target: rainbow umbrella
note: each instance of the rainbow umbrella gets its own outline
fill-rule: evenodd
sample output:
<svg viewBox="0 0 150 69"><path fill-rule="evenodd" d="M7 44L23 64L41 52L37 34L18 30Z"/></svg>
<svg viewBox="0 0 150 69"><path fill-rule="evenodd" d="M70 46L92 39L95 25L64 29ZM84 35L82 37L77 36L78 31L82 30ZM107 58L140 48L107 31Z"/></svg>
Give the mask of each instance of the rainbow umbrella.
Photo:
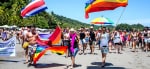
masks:
<svg viewBox="0 0 150 69"><path fill-rule="evenodd" d="M94 24L113 24L115 23L111 20L107 18L103 17L101 17L93 19L91 23Z"/></svg>

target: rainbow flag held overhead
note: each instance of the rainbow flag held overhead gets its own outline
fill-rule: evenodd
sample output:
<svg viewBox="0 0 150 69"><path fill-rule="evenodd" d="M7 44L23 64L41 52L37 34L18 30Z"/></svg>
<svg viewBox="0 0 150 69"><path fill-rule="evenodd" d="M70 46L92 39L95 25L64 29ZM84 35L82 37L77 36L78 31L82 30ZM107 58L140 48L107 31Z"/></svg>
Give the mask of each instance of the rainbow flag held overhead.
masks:
<svg viewBox="0 0 150 69"><path fill-rule="evenodd" d="M85 18L88 18L89 17L89 13L101 11L109 10L113 10L118 7L126 7L128 4L128 0L90 0L85 3L86 4L85 9Z"/></svg>
<svg viewBox="0 0 150 69"><path fill-rule="evenodd" d="M61 43L61 38L62 32L60 27L58 25L55 30L49 39L51 42L52 40L52 45L56 45Z"/></svg>

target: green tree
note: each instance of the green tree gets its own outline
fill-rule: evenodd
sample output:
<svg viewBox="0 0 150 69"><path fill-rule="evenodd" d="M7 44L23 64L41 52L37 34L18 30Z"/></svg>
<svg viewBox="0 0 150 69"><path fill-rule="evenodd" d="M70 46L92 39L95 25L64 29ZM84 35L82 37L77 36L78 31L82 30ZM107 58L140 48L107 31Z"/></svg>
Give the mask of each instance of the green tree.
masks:
<svg viewBox="0 0 150 69"><path fill-rule="evenodd" d="M118 30L127 30L128 31L132 29L130 25L125 23L120 23L122 24L118 24L115 29Z"/></svg>
<svg viewBox="0 0 150 69"><path fill-rule="evenodd" d="M132 29L139 30L143 30L144 28L144 26L142 24L138 23L139 24L135 24L131 25Z"/></svg>

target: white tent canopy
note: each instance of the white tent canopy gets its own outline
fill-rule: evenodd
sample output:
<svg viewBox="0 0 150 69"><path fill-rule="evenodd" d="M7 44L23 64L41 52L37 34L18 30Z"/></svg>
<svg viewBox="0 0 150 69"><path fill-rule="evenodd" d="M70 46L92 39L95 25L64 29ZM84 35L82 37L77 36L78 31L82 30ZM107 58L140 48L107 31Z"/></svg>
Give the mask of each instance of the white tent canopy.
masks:
<svg viewBox="0 0 150 69"><path fill-rule="evenodd" d="M5 28L9 28L9 26L7 25L2 25L4 26L0 26L0 27Z"/></svg>
<svg viewBox="0 0 150 69"><path fill-rule="evenodd" d="M16 28L18 26L14 25L12 26L4 25L2 26L0 26L0 28Z"/></svg>
<svg viewBox="0 0 150 69"><path fill-rule="evenodd" d="M9 27L15 28L18 26L14 25L12 26Z"/></svg>

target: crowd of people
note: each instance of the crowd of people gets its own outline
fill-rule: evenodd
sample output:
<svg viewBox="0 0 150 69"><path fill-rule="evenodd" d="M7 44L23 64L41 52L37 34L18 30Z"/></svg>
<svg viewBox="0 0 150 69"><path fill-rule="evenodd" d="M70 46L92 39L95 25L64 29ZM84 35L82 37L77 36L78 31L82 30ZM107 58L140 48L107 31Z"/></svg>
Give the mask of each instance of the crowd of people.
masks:
<svg viewBox="0 0 150 69"><path fill-rule="evenodd" d="M89 29L82 27L81 28L81 29L76 31L77 36L79 40L78 43L79 56L80 55L85 55L87 54L87 50L86 52L88 46L89 46L91 51L90 50L90 54L97 54L95 53L94 52L96 44L97 46L98 44L100 51L101 49L102 58L102 62L101 66L103 67L105 64L106 57L107 53L112 53L113 51L111 50L115 50L114 54L115 53L118 54L122 54L122 51L124 51L124 48L130 48L131 50L131 52L138 52L138 50L143 50L141 51L146 52L150 51L150 29L147 28L142 31L136 30L129 31L123 30L115 30L110 31L110 30L105 28L105 27L97 29L99 30L94 30L93 27L89 28ZM65 28L67 29L64 29L63 34L64 32L64 44L68 46L70 46L69 43L70 43L69 40L70 42L69 28ZM71 29L70 31L72 31ZM69 54L68 55L69 57Z"/></svg>
<svg viewBox="0 0 150 69"><path fill-rule="evenodd" d="M123 30L111 30L111 31L105 27L99 28L98 30L94 30L92 26L88 29L88 28L81 27L80 30L76 30L73 28L66 28L62 30L62 45L64 46L68 46L68 50L66 53L66 58L69 57L71 57L72 62L71 67L73 68L75 65L75 57L79 51L79 55L87 55L87 47L91 48L90 49L90 54L96 54L94 50L95 50L95 46L98 45L99 49L100 51L101 49L102 58L102 62L101 66L102 68L105 64L106 58L107 53L112 53L114 49L115 51L114 53L118 54L122 54L122 51L124 51L124 48L130 48L132 52L138 52L139 49L143 51L143 52L147 52L150 51L150 29L147 28L142 31L136 30L129 31ZM21 44L24 49L26 61L25 64L30 62L30 64L32 63L34 54L37 46L36 38L38 37L38 33L35 28L36 27L27 26L29 27L22 27L22 30L15 30L17 31L12 30L0 29L0 34L3 41L5 41L14 36L15 35L19 43L20 44ZM30 54L30 60L29 62L28 57ZM49 32L52 33L52 31Z"/></svg>

